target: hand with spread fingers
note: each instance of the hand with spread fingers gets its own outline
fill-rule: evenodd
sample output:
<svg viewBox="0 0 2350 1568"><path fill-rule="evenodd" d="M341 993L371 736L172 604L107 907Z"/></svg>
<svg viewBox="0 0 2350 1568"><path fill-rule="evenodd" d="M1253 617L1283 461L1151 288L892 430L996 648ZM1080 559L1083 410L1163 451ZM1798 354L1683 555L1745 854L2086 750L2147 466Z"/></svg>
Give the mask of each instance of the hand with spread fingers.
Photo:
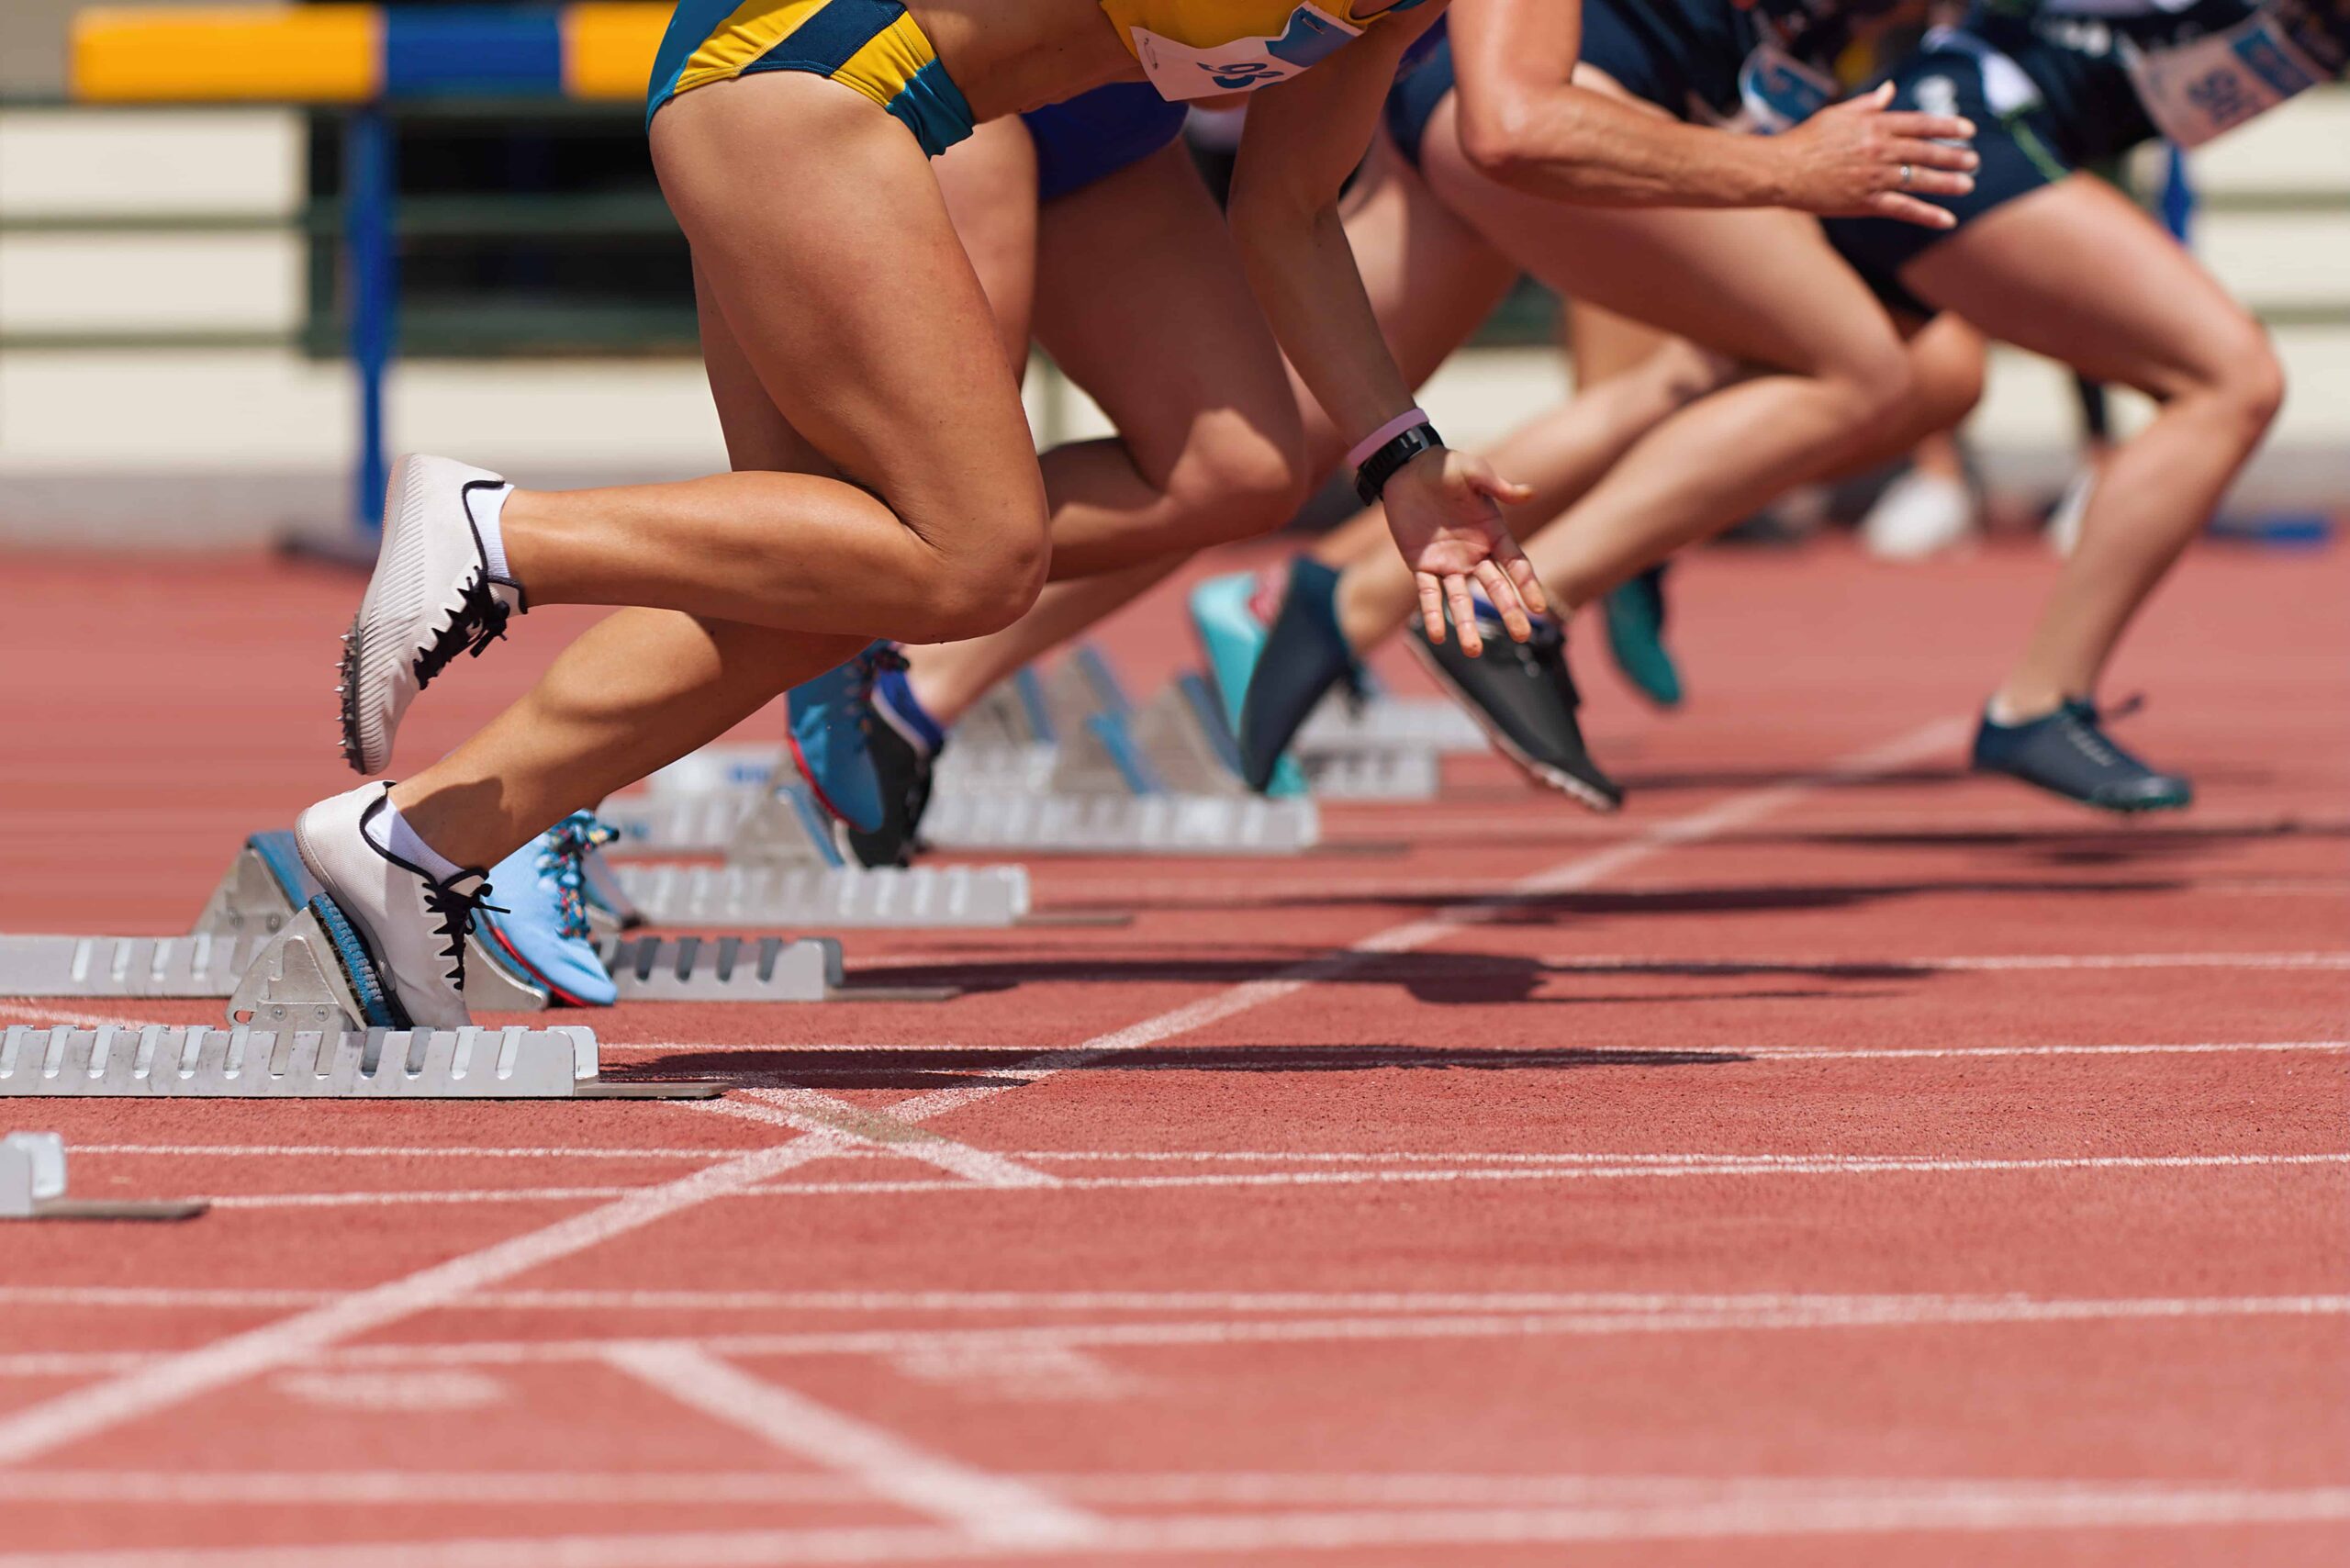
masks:
<svg viewBox="0 0 2350 1568"><path fill-rule="evenodd" d="M1415 575L1420 610L1427 635L1435 644L1445 641L1448 609L1463 652L1474 656L1483 651L1472 594L1481 589L1515 641L1525 642L1532 636L1531 616L1547 612L1547 597L1528 561L1501 520L1500 505L1524 502L1532 493L1525 487L1501 478L1483 458L1439 447L1420 454L1388 480L1382 496L1391 533Z"/></svg>
<svg viewBox="0 0 2350 1568"><path fill-rule="evenodd" d="M1890 83L1820 111L1796 128L1770 140L1785 162L1784 205L1826 217L1886 217L1942 230L1957 221L1949 210L1919 197L1970 194L1980 158L1965 143L1975 136L1975 125L1962 117L1888 108L1896 91Z"/></svg>

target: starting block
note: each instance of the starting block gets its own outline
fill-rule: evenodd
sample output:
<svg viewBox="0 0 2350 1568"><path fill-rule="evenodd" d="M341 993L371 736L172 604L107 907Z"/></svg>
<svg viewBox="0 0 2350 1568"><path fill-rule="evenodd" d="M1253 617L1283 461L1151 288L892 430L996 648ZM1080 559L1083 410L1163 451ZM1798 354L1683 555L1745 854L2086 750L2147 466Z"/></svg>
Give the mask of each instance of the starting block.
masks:
<svg viewBox="0 0 2350 1568"><path fill-rule="evenodd" d="M1089 644L1074 648L1047 686L1064 739L1101 717L1124 716L1143 756L1167 788L1178 793L1247 794L1239 747L1221 702L1203 676L1187 673L1140 709L1131 701L1104 655ZM1388 745L1302 749L1297 756L1311 796L1323 801L1397 801L1434 799L1440 773L1435 750L1407 740Z"/></svg>
<svg viewBox="0 0 2350 1568"><path fill-rule="evenodd" d="M706 1098L724 1092L714 1081L609 1083L600 1078L596 1036L586 1027L401 1029L356 938L330 898L313 897L253 956L227 1003L229 1027L162 1025L12 1026L0 1035L0 1096L467 1099Z"/></svg>
<svg viewBox="0 0 2350 1568"><path fill-rule="evenodd" d="M290 833L254 834L241 850L186 936L0 935L0 995L59 998L147 999L237 997L265 951L301 917L318 890L294 849ZM844 994L896 1000L941 996L945 991L844 991L839 944L824 938L621 937L616 930L603 930L597 944L624 1001L804 1002L839 1000ZM478 931L470 940L467 957L468 1001L481 1011L537 1011L550 1006L550 997Z"/></svg>
<svg viewBox="0 0 2350 1568"><path fill-rule="evenodd" d="M1314 756L1420 749L1445 755L1485 755L1492 744L1475 721L1454 701L1442 698L1409 699L1378 694L1358 700L1343 691L1334 691L1316 706L1299 731L1292 748L1311 769Z"/></svg>
<svg viewBox="0 0 2350 1568"><path fill-rule="evenodd" d="M587 1028L420 1030L131 1025L88 1027L10 1026L0 1036L0 1096L140 1098L532 1099L710 1098L726 1087L715 1081L605 1081L599 1076L595 1036Z"/></svg>
<svg viewBox="0 0 2350 1568"><path fill-rule="evenodd" d="M205 1214L208 1205L201 1201L75 1200L68 1196L66 1151L61 1136L51 1133L12 1133L0 1139L0 1221L46 1219L122 1220L179 1220Z"/></svg>

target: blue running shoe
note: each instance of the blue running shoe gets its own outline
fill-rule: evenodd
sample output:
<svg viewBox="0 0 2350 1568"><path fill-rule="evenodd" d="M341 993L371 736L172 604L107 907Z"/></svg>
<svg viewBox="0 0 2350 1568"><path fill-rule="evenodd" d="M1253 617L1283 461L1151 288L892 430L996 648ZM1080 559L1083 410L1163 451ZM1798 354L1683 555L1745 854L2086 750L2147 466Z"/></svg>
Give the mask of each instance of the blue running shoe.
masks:
<svg viewBox="0 0 2350 1568"><path fill-rule="evenodd" d="M1662 642L1667 610L1662 586L1666 566L1659 564L1607 594L1602 601L1607 644L1617 669L1636 690L1660 708L1673 709L1683 701L1683 689L1673 656Z"/></svg>
<svg viewBox="0 0 2350 1568"><path fill-rule="evenodd" d="M789 693L789 744L799 770L825 812L855 832L872 834L883 828L887 813L883 785L871 756L871 736L878 720L871 706L874 683L885 671L903 668L903 660L893 644L878 640L841 666L797 687Z"/></svg>
<svg viewBox="0 0 2350 1568"><path fill-rule="evenodd" d="M1206 664L1210 680L1236 736L1239 734L1246 696L1267 643L1267 627L1258 615L1253 602L1259 582L1255 573L1244 573L1207 579L1192 589L1187 607ZM1291 798L1305 795L1309 789L1302 768L1294 758L1282 754L1277 759L1265 783L1259 785L1251 775L1250 785L1271 798Z"/></svg>
<svg viewBox="0 0 2350 1568"><path fill-rule="evenodd" d="M599 846L618 840L619 834L588 812L580 811L519 849L492 870L506 908L478 915L481 931L494 956L528 981L545 989L554 1002L568 1006L608 1006L616 1000L617 989L592 946L587 910L587 859Z"/></svg>
<svg viewBox="0 0 2350 1568"><path fill-rule="evenodd" d="M1253 789L1269 793L1293 737L1315 707L1332 689L1353 679L1357 661L1338 624L1336 602L1338 573L1306 555L1292 561L1286 587L1247 688L1237 729L1247 782Z"/></svg>
<svg viewBox="0 0 2350 1568"><path fill-rule="evenodd" d="M2161 773L2114 744L2102 731L2098 708L2087 699L2069 699L2049 714L2012 725L1994 722L1986 712L1975 738L1971 763L1976 771L2003 773L2084 805L2121 813L2182 809L2192 803L2193 789L2187 778Z"/></svg>

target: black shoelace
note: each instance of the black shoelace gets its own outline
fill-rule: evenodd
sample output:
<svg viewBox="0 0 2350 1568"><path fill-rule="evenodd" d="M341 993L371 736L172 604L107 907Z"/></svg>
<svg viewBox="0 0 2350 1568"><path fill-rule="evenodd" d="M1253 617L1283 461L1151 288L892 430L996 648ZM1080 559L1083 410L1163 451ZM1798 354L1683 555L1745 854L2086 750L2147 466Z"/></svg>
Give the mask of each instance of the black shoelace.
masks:
<svg viewBox="0 0 2350 1568"><path fill-rule="evenodd" d="M464 583L460 605L452 612L450 622L435 634L433 644L418 657L415 667L420 688L433 678L463 651L479 658L491 642L505 638L513 609L495 593L483 568L477 567Z"/></svg>
<svg viewBox="0 0 2350 1568"><path fill-rule="evenodd" d="M453 965L445 976L460 993L464 986L464 943L473 929L476 912L509 913L505 908L487 902L493 887L485 878L471 890L459 890L454 881L438 882L428 879L422 899L428 911L440 918L439 932L449 943L441 952Z"/></svg>

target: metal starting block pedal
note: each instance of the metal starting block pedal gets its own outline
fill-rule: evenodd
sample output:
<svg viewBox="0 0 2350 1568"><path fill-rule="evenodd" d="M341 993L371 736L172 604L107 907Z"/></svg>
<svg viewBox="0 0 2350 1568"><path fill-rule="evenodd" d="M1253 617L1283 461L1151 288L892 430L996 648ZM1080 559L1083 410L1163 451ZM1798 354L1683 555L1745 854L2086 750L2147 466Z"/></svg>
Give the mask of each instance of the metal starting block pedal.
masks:
<svg viewBox="0 0 2350 1568"><path fill-rule="evenodd" d="M600 1080L595 1034L584 1027L409 1029L381 986L364 946L330 897L318 893L269 938L246 968L226 1006L229 1028L197 1025L11 1026L0 1035L0 1096L480 1099L708 1097L724 1091L718 1081L608 1083Z"/></svg>
<svg viewBox="0 0 2350 1568"><path fill-rule="evenodd" d="M1064 663L1061 680L1047 687L1068 699L1073 687L1095 701L1091 714L1125 714L1147 764L1155 768L1165 787L1179 793L1248 794L1238 745L1223 707L1204 677L1187 673L1139 711L1126 697L1105 656L1090 645L1082 645ZM1311 796L1325 801L1431 800L1439 784L1438 758L1430 747L1404 743L1389 746L1323 750L1298 755Z"/></svg>
<svg viewBox="0 0 2350 1568"><path fill-rule="evenodd" d="M594 1034L588 1029L331 1030L150 1025L73 1027L12 1026L0 1035L0 1097L455 1099L711 1098L726 1087L714 1081L608 1081L599 1079Z"/></svg>
<svg viewBox="0 0 2350 1568"><path fill-rule="evenodd" d="M1341 690L1326 697L1311 712L1292 743L1292 750L1310 767L1315 756L1424 748L1443 755L1485 755L1492 747L1489 740L1474 720L1457 704L1444 698L1411 699L1377 694L1359 702Z"/></svg>
<svg viewBox="0 0 2350 1568"><path fill-rule="evenodd" d="M295 852L290 833L257 834L241 849L187 936L0 935L0 995L59 998L201 998L234 996L274 936L288 928L319 891ZM822 1002L842 996L839 945L821 938L753 943L751 961L743 961L744 943L699 937L623 938L607 929L596 944L617 982L620 1001ZM494 943L477 933L468 942L467 1000L482 1012L536 1011L550 1006L548 993L513 968ZM865 991L849 994L900 999L914 992Z"/></svg>
<svg viewBox="0 0 2350 1568"><path fill-rule="evenodd" d="M729 864L723 868L622 866L615 868L620 890L649 923L846 928L992 928L1014 925L1030 912L1030 885L1025 868L1018 866L867 868L849 864L834 840L831 821L801 785L788 783L775 789L666 798L658 796L607 801L598 813L623 834L613 849L651 853L722 847Z"/></svg>
<svg viewBox="0 0 2350 1568"><path fill-rule="evenodd" d="M76 1200L68 1196L66 1151L61 1136L51 1133L12 1133L0 1139L0 1221L46 1219L118 1220L179 1220L205 1214L209 1204L197 1200Z"/></svg>

